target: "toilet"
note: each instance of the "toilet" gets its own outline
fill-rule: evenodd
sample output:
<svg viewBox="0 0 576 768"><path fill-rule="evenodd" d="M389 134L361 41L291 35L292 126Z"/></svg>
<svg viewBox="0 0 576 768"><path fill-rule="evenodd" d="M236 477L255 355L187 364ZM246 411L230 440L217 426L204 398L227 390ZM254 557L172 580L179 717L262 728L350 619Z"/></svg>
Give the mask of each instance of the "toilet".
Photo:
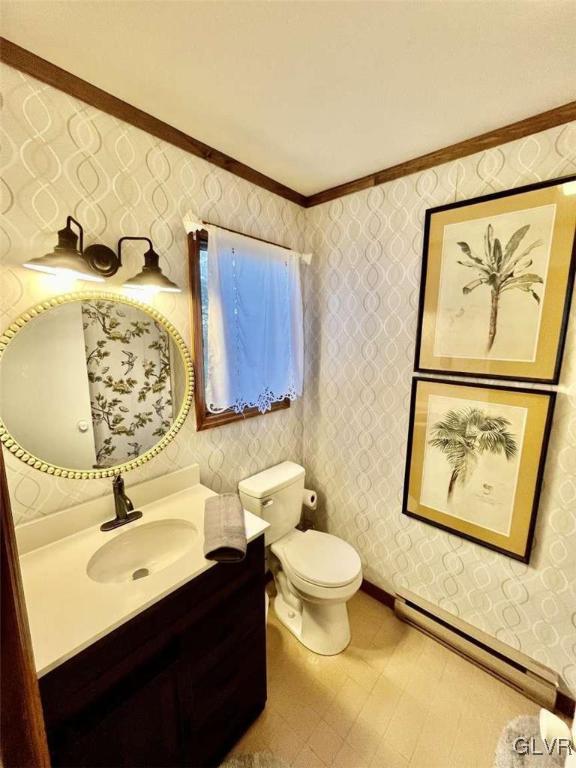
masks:
<svg viewBox="0 0 576 768"><path fill-rule="evenodd" d="M346 603L358 590L362 581L361 559L353 546L333 535L312 530L302 531L295 528L300 523L304 485L305 469L296 463L286 461L239 482L239 493L244 508L266 520L270 525L265 534L266 544L272 554L269 561L277 589L274 608L279 620L305 646L317 654L334 655L344 650L350 642L350 628Z"/></svg>

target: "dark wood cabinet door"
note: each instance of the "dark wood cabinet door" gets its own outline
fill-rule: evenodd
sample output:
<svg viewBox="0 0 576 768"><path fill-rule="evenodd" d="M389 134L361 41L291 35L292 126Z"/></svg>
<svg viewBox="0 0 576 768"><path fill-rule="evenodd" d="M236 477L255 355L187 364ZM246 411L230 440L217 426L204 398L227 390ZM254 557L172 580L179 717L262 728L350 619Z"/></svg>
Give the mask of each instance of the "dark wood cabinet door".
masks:
<svg viewBox="0 0 576 768"><path fill-rule="evenodd" d="M190 720L190 730L184 738L186 765L203 766L217 766L264 707L266 699L266 670L261 658L265 651L265 632L258 630L246 637L242 645L236 647L234 653L222 655L196 682Z"/></svg>
<svg viewBox="0 0 576 768"><path fill-rule="evenodd" d="M266 648L264 596L264 542L263 535L249 545L246 559L240 563L213 567L42 678L40 684L52 761L55 768L196 768L217 765L266 704Z"/></svg>
<svg viewBox="0 0 576 768"><path fill-rule="evenodd" d="M208 766L217 765L263 708L266 700L266 640L264 592L254 583L237 592L219 607L216 615L209 617L200 634L195 628L181 637L182 649L180 653L179 689L185 766Z"/></svg>
<svg viewBox="0 0 576 768"><path fill-rule="evenodd" d="M64 768L159 768L180 767L182 763L182 753L176 668L175 664L145 682L141 681L131 694L123 692L120 700L111 706L109 701L102 702L95 713L90 713L69 723L51 740L53 765Z"/></svg>

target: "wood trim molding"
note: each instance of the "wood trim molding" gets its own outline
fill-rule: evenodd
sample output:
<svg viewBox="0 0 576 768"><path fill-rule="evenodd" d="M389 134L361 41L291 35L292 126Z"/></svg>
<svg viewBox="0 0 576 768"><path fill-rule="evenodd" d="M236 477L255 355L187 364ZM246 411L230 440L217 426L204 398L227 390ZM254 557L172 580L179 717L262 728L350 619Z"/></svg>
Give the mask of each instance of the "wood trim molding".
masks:
<svg viewBox="0 0 576 768"><path fill-rule="evenodd" d="M569 103L497 129L426 154L358 179L337 186L309 196L306 200L306 207L311 207L372 187L464 157L485 150L576 120L576 100Z"/></svg>
<svg viewBox="0 0 576 768"><path fill-rule="evenodd" d="M37 677L34 665L32 646L18 560L18 555L2 450L0 447L0 483L1 549L1 697L1 736L0 745L1 761L5 768L50 768L50 761L46 739L43 714Z"/></svg>
<svg viewBox="0 0 576 768"><path fill-rule="evenodd" d="M303 207L308 208L421 171L485 150L576 120L576 100L555 108L398 164L365 176L307 196L298 192L141 110L13 43L0 36L0 60L11 66L80 100L234 174L250 182Z"/></svg>
<svg viewBox="0 0 576 768"><path fill-rule="evenodd" d="M242 178L301 206L305 206L306 200L305 196L222 152L190 136L182 131L97 87L4 38L0 38L0 60L12 67L56 88L102 111L128 123Z"/></svg>
<svg viewBox="0 0 576 768"><path fill-rule="evenodd" d="M363 579L360 589L375 600L392 609L394 608L395 594L390 593L367 580Z"/></svg>
<svg viewBox="0 0 576 768"><path fill-rule="evenodd" d="M188 247L190 300L192 331L192 351L194 363L194 397L197 432L250 418L261 416L290 407L290 400L286 399L280 402L273 403L270 410L263 414L256 408L248 408L240 414L230 410L219 413L213 413L208 410L205 397L204 345L202 327L201 287L200 274L200 243L207 243L208 233L205 229L196 233L188 232Z"/></svg>
<svg viewBox="0 0 576 768"><path fill-rule="evenodd" d="M556 710L560 713L571 719L575 718L576 700L571 695L561 690L559 690L557 694L556 706Z"/></svg>

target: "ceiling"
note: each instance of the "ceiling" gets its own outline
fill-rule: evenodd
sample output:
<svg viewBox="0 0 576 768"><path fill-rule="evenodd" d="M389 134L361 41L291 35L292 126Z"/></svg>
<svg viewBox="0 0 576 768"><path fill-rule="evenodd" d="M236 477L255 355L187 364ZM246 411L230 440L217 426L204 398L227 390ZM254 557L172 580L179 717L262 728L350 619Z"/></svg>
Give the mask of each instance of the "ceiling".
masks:
<svg viewBox="0 0 576 768"><path fill-rule="evenodd" d="M571 101L576 97L576 2L572 0L405 0L374 2L223 2L196 2L189 0L43 0L2 0L2 34L6 38L300 192L309 195Z"/></svg>

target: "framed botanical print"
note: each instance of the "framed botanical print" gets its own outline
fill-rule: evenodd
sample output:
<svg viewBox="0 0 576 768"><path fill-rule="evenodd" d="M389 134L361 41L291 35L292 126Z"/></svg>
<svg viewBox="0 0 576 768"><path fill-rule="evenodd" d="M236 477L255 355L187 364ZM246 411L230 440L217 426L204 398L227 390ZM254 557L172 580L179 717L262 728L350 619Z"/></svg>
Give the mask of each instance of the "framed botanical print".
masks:
<svg viewBox="0 0 576 768"><path fill-rule="evenodd" d="M405 514L466 538L524 562L529 560L555 398L555 392L416 377L413 381L403 507Z"/></svg>
<svg viewBox="0 0 576 768"><path fill-rule="evenodd" d="M558 382L574 279L576 255L576 175L431 209L426 212L424 246L415 367L417 371L551 383Z"/></svg>

